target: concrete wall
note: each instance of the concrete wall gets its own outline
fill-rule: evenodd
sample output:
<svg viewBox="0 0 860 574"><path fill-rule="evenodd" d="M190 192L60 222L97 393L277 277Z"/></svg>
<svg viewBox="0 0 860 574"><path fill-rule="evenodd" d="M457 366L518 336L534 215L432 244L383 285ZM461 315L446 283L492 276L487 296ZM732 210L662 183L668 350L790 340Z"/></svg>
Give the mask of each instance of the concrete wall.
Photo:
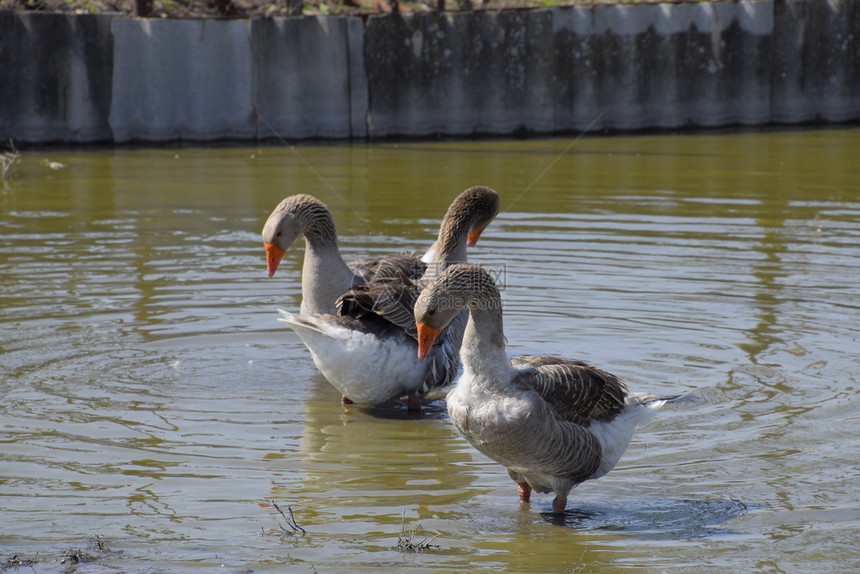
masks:
<svg viewBox="0 0 860 574"><path fill-rule="evenodd" d="M11 138L23 142L75 141L84 142L110 140L112 132L108 117L112 99L113 37L110 31L111 19L102 17L54 15L37 16L0 12L0 141L5 142Z"/></svg>
<svg viewBox="0 0 860 574"><path fill-rule="evenodd" d="M529 10L338 17L238 20L149 20L87 15L74 16L0 12L0 139L25 143L106 142L282 138L286 139L570 132L585 129L635 129L857 121L860 114L860 0L777 0L680 4L608 5Z"/></svg>
<svg viewBox="0 0 860 574"><path fill-rule="evenodd" d="M115 141L122 142L136 139L153 140L198 139L206 140L226 138L250 139L255 137L254 121L252 52L249 40L248 21L231 21L179 20L167 23L159 20L138 20L116 19L111 22L114 61L109 119Z"/></svg>
<svg viewBox="0 0 860 574"><path fill-rule="evenodd" d="M584 129L597 119L596 127L625 129L666 128L690 125L711 126L741 123L766 123L770 121L771 80L770 73L773 3L717 3L621 5L443 15L417 15L410 18L370 18L365 37L369 85L394 86L398 89L371 91L371 134L401 133L405 126L419 133L469 134L475 132L507 133L519 130L546 132Z"/></svg>
<svg viewBox="0 0 860 574"><path fill-rule="evenodd" d="M831 6L831 2L779 2L779 8L774 14L772 81L773 98L771 120L776 123L797 123L809 121L856 121L860 116L860 2L839 2Z"/></svg>

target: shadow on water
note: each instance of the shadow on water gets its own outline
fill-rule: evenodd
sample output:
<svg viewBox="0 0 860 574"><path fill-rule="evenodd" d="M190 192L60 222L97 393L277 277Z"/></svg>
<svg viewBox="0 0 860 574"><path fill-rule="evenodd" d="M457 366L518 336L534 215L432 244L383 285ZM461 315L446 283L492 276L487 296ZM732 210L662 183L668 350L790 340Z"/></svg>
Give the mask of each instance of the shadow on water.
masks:
<svg viewBox="0 0 860 574"><path fill-rule="evenodd" d="M669 500L639 501L622 500L590 505L582 505L568 510L561 516L550 513L541 513L542 518L551 523L579 530L599 530L634 533L641 537L654 539L703 538L718 535L740 534L721 525L744 514L749 509L744 503L734 500Z"/></svg>
<svg viewBox="0 0 860 574"><path fill-rule="evenodd" d="M435 399L423 402L421 410L408 410L405 401L392 402L387 404L367 407L360 407L365 413L374 418L386 420L442 420L447 418L447 405L444 398Z"/></svg>

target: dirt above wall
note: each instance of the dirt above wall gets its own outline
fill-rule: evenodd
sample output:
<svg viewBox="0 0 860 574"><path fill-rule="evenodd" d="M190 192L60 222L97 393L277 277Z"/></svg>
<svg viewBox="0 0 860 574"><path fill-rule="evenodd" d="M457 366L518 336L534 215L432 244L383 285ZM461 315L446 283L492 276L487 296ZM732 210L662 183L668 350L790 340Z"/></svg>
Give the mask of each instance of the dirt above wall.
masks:
<svg viewBox="0 0 860 574"><path fill-rule="evenodd" d="M304 0L302 13L306 15L320 15L389 13L396 9L402 12L436 11L441 1L447 11L469 10L530 8L569 5L585 5L626 3L612 0ZM152 0L153 11L149 17L170 18L231 18L291 16L290 4L298 0L206 0L200 1L178 0ZM0 10L58 13L116 13L132 16L133 0L0 0ZM629 0L630 3L644 3L636 0ZM666 3L668 0L652 0Z"/></svg>

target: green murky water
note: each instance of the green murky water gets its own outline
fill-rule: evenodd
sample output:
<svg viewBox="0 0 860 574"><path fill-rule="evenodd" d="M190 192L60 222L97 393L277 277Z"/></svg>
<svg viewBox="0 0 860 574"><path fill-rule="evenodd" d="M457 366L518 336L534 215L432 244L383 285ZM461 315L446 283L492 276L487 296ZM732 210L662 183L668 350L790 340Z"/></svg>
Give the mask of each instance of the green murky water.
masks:
<svg viewBox="0 0 860 574"><path fill-rule="evenodd" d="M11 180L0 186L0 443L0 568L34 558L37 572L268 571L313 572L845 572L860 567L857 541L860 531L857 374L860 366L860 129L819 131L533 140L210 149L25 152ZM299 309L301 245L289 251L275 278L267 279L259 232L271 208L286 195L311 192L332 207L346 259L405 250L425 250L451 198L473 184L490 185L502 195L502 211L469 257L503 269L506 332L511 354L538 352L587 359L626 379L633 390L692 396L663 409L656 422L640 430L618 467L606 477L573 490L563 526L549 521L550 497L541 495L523 509L504 470L469 447L450 426L440 397L416 420L399 408L343 408L296 336L276 322L276 308ZM433 546L420 553L398 551L404 528ZM294 531L271 503L291 512L304 532Z"/></svg>

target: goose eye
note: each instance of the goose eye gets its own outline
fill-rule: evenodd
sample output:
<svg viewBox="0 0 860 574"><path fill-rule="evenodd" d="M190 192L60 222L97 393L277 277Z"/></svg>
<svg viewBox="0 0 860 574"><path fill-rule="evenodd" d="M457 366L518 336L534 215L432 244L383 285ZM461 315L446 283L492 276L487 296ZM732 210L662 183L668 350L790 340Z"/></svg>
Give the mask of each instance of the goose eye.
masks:
<svg viewBox="0 0 860 574"><path fill-rule="evenodd" d="M275 235L275 237L280 238L282 236L282 232L280 231L278 231Z"/></svg>
<svg viewBox="0 0 860 574"><path fill-rule="evenodd" d="M428 317L430 317L434 316L436 312L436 308L431 308L426 313Z"/></svg>

